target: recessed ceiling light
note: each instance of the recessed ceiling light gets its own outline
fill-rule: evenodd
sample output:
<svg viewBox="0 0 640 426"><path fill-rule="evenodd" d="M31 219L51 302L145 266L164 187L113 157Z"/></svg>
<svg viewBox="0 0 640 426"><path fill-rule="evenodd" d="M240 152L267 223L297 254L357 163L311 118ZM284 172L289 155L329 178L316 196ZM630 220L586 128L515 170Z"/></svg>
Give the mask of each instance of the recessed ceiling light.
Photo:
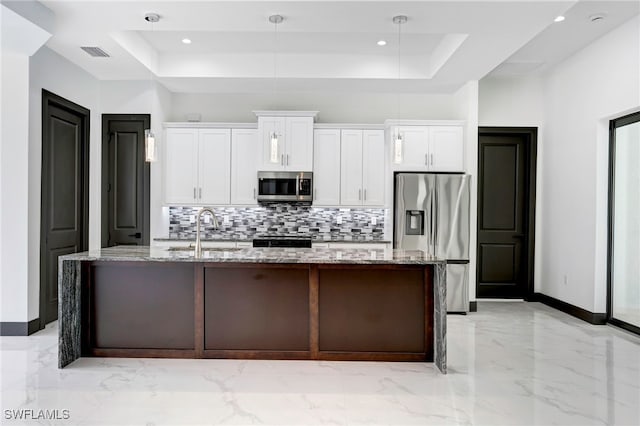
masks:
<svg viewBox="0 0 640 426"><path fill-rule="evenodd" d="M188 38L183 38L182 41L182 43L187 44L191 44L192 41Z"/></svg>
<svg viewBox="0 0 640 426"><path fill-rule="evenodd" d="M561 15L557 16L554 20L554 22L561 22L565 20L565 17Z"/></svg>
<svg viewBox="0 0 640 426"><path fill-rule="evenodd" d="M377 45L381 46L385 46L387 44L385 40L379 40L377 43Z"/></svg>

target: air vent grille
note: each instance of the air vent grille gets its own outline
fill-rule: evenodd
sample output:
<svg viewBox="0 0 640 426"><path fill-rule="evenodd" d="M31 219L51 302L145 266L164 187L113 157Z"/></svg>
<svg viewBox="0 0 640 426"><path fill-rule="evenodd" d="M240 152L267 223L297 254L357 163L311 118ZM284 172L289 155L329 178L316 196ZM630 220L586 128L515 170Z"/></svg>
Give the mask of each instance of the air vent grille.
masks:
<svg viewBox="0 0 640 426"><path fill-rule="evenodd" d="M98 47L86 46L82 46L81 49L88 53L90 56L95 57L110 57L110 55L100 48Z"/></svg>

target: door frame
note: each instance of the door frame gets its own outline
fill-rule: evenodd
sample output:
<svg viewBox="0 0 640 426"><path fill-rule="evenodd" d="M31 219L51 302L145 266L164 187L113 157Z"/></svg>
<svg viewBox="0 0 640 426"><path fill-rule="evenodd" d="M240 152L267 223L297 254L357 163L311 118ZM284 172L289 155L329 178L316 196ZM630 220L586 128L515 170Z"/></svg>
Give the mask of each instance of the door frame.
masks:
<svg viewBox="0 0 640 426"><path fill-rule="evenodd" d="M607 246L607 263L606 316L606 322L626 330L640 335L640 328L632 324L613 318L612 315L613 268L612 268L614 252L613 248L614 215L615 213L614 202L615 172L615 130L620 127L636 122L640 122L640 110L609 121L609 152L608 165L609 169L608 174L608 201Z"/></svg>
<svg viewBox="0 0 640 426"><path fill-rule="evenodd" d="M101 118L102 122L102 145L101 164L102 168L101 185L101 247L105 247L109 239L109 193L108 189L109 181L109 139L110 137L108 125L110 121L143 121L145 129L150 129L151 114L102 114ZM142 240L143 244L150 245L150 164L143 159L144 172L143 197L143 206L145 213L143 216L143 226L144 228Z"/></svg>
<svg viewBox="0 0 640 426"><path fill-rule="evenodd" d="M43 207L45 202L48 198L47 185L45 178L48 174L48 162L49 146L46 142L50 136L49 128L47 121L50 107L54 106L67 111L81 118L81 148L82 199L81 203L82 215L80 219L82 220L81 231L82 251L88 250L89 208L89 188L90 110L42 88L42 112L41 121L42 127L41 162L40 233L40 245L39 326L40 330L45 328L46 322L46 284L47 274L43 273L46 268L46 249L47 243L46 236L49 213Z"/></svg>
<svg viewBox="0 0 640 426"><path fill-rule="evenodd" d="M537 154L537 143L538 127L504 127L478 126L478 182L477 195L479 199L481 189L479 177L480 141L480 136L489 136L493 135L498 136L512 135L523 136L528 149L526 153L527 157L525 161L529 168L529 172L525 179L529 194L527 201L528 207L525 212L527 218L525 222L527 227L527 241L525 246L526 272L526 278L524 300L531 301L535 300L534 283L535 261L535 229L536 207L536 176ZM479 245L478 232L479 227L476 224L476 256L480 249ZM476 267L476 278L475 280L476 292L478 287L480 268ZM481 216L480 204L478 201L477 206L477 224Z"/></svg>

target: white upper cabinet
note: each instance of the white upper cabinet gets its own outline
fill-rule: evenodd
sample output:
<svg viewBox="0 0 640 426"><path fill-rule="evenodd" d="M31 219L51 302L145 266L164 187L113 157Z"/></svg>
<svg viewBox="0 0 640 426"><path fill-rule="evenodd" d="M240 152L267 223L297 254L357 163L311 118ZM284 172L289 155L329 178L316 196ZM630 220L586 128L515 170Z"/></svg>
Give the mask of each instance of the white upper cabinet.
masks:
<svg viewBox="0 0 640 426"><path fill-rule="evenodd" d="M407 125L393 126L389 128L391 163L393 170L446 172L464 172L464 136L462 124L453 124L451 125ZM395 147L395 135L399 132L402 137L401 154L400 162L396 162Z"/></svg>
<svg viewBox="0 0 640 426"><path fill-rule="evenodd" d="M238 205L249 205L256 204L257 166L256 168L257 159L256 150L259 145L257 129L233 129L231 135L231 204Z"/></svg>
<svg viewBox="0 0 640 426"><path fill-rule="evenodd" d="M258 117L258 126L260 138L261 162L258 166L258 170L271 171L289 170L294 171L312 171L313 163L313 123L316 112L300 112L300 115L296 115L292 112L282 112L254 111ZM285 115L288 113L293 115Z"/></svg>
<svg viewBox="0 0 640 426"><path fill-rule="evenodd" d="M458 172L464 171L464 147L463 130L462 126L429 126L429 140L430 170Z"/></svg>
<svg viewBox="0 0 640 426"><path fill-rule="evenodd" d="M314 188L313 201L313 206L336 206L340 204L340 168L339 164L341 140L341 133L339 129L317 129L314 131L313 178L313 184Z"/></svg>
<svg viewBox="0 0 640 426"><path fill-rule="evenodd" d="M231 129L199 129L199 151L198 155L199 159L199 180L198 203L211 204L228 204L230 201L230 187Z"/></svg>
<svg viewBox="0 0 640 426"><path fill-rule="evenodd" d="M346 129L341 132L340 178L341 182L341 205L358 206L358 205L375 206L384 204L384 152L384 132L380 130L358 130Z"/></svg>
<svg viewBox="0 0 640 426"><path fill-rule="evenodd" d="M362 155L363 161L363 205L371 206L384 205L385 168L384 153L384 131L380 130L363 130L363 151Z"/></svg>
<svg viewBox="0 0 640 426"><path fill-rule="evenodd" d="M170 128L166 130L165 181L165 201L169 204L228 204L230 200L230 149L230 129L222 129Z"/></svg>
<svg viewBox="0 0 640 426"><path fill-rule="evenodd" d="M165 147L164 157L165 157L164 177L165 201L171 204L190 204L196 202L198 182L198 129L182 129L172 128L166 130Z"/></svg>

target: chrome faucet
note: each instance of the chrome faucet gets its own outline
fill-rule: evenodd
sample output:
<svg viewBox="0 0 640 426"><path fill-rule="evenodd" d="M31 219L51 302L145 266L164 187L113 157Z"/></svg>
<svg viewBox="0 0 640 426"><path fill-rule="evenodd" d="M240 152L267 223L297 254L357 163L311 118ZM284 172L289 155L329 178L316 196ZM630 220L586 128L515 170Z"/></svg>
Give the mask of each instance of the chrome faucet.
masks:
<svg viewBox="0 0 640 426"><path fill-rule="evenodd" d="M213 225L214 229L218 229L219 225L218 221L212 208L204 207L198 211L196 218L196 232L195 255L196 258L200 258L202 254L201 240L200 235L200 230L201 218L204 213L210 213L213 219Z"/></svg>

